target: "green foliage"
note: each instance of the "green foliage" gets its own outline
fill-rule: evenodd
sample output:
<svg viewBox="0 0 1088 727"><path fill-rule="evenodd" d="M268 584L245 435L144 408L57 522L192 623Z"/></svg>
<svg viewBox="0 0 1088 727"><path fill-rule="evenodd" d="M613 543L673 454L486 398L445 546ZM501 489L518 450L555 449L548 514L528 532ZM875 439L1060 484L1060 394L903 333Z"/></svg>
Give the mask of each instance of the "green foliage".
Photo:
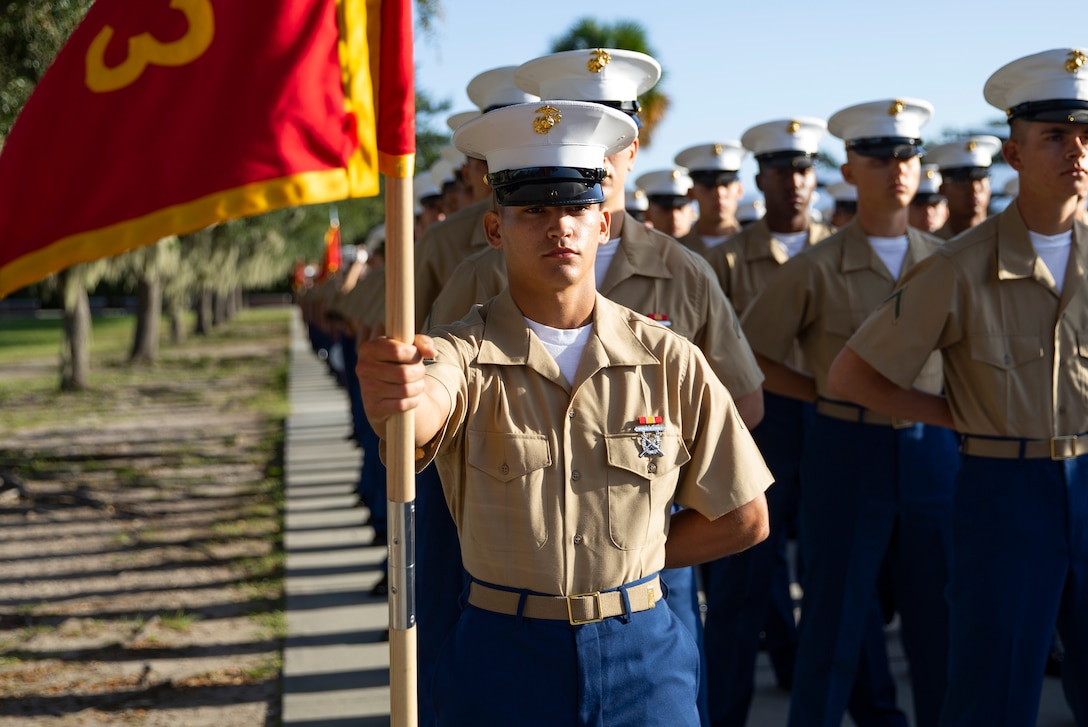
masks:
<svg viewBox="0 0 1088 727"><path fill-rule="evenodd" d="M552 43L552 52L597 48L616 48L641 52L650 55L654 55L648 41L645 29L636 21L619 20L613 23L603 23L587 16L578 20L570 30Z"/></svg>
<svg viewBox="0 0 1088 727"><path fill-rule="evenodd" d="M7 135L17 115L63 44L90 7L92 0L5 0L0 11L0 142Z"/></svg>
<svg viewBox="0 0 1088 727"><path fill-rule="evenodd" d="M441 147L450 143L451 134L445 122L451 107L451 100L437 101L426 93L416 90L416 143L417 147L416 162L416 170L427 170L438 158Z"/></svg>
<svg viewBox="0 0 1088 727"><path fill-rule="evenodd" d="M420 34L429 37L435 32L435 21L441 20L443 16L440 0L416 0L415 7L416 5L417 30Z"/></svg>

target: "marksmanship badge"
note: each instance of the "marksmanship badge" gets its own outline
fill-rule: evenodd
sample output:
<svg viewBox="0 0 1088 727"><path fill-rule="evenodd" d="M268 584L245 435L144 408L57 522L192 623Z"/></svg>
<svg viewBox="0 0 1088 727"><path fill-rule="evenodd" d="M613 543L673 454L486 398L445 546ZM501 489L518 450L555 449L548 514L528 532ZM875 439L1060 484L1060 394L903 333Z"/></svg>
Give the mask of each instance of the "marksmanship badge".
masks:
<svg viewBox="0 0 1088 727"><path fill-rule="evenodd" d="M662 422L662 416L645 416L638 419L639 424L634 429L639 435L639 443L642 449L638 457L659 456L663 454L661 447L662 443L662 434L665 428Z"/></svg>

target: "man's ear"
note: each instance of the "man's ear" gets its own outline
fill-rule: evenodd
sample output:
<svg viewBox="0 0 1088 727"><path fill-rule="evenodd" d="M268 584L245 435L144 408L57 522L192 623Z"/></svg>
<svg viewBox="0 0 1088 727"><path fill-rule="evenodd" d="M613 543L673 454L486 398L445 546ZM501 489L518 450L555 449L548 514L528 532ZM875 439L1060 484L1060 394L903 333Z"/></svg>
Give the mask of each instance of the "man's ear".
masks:
<svg viewBox="0 0 1088 727"><path fill-rule="evenodd" d="M494 210L490 210L485 213L483 220L483 227L488 244L492 247L497 249L502 247L501 222L500 213Z"/></svg>
<svg viewBox="0 0 1088 727"><path fill-rule="evenodd" d="M626 171L629 172L633 171L635 161L639 147L639 141L637 136L628 147L620 153L627 157L626 167Z"/></svg>
<svg viewBox="0 0 1088 727"><path fill-rule="evenodd" d="M1022 168L1022 161L1018 141L1012 138L1010 138L1003 143L1002 148L1003 155L1008 165L1019 173Z"/></svg>
<svg viewBox="0 0 1088 727"><path fill-rule="evenodd" d="M856 185L851 165L849 161L847 161L840 166L840 171L845 182L852 185Z"/></svg>
<svg viewBox="0 0 1088 727"><path fill-rule="evenodd" d="M610 239L611 211L602 208L601 213L601 232L599 240L599 244L606 244Z"/></svg>

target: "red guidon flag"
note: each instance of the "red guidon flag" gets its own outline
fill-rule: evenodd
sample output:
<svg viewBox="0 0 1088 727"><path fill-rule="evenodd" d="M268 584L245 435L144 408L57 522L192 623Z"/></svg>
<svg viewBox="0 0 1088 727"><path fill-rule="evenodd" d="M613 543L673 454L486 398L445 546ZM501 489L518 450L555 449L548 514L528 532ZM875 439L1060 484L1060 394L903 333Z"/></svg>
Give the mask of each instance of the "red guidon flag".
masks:
<svg viewBox="0 0 1088 727"><path fill-rule="evenodd" d="M285 207L379 194L378 173L410 178L414 165L414 89L410 0L97 0L33 92L0 152L0 297L77 263L113 255L219 222Z"/></svg>
<svg viewBox="0 0 1088 727"><path fill-rule="evenodd" d="M341 236L340 227L338 223L331 223L325 234L325 244L322 265L322 269L319 275L319 280L323 280L339 270L342 265Z"/></svg>

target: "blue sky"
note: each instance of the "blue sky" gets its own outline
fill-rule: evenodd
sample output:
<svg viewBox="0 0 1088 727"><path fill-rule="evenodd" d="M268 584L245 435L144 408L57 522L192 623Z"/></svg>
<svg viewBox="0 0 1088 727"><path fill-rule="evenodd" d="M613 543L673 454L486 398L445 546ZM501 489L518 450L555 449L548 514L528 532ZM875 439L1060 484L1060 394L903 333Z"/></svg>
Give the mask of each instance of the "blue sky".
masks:
<svg viewBox="0 0 1088 727"><path fill-rule="evenodd" d="M634 174L672 165L672 157L683 147L720 139L737 139L751 125L780 117L815 116L825 119L840 108L865 101L902 96L925 99L935 106L935 116L922 131L932 144L946 139L947 130L981 129L1002 115L983 100L982 87L989 75L1003 64L1027 54L1058 47L1088 46L1088 34L1076 2L1038 1L916 0L910 3L838 0L800 2L793 0L630 0L626 2L565 3L525 0L442 0L443 14L432 35L416 36L417 86L437 99L450 99L453 112L474 108L463 88L474 75L489 68L517 64L549 52L550 43L585 16L608 22L623 19L641 23L666 74L659 87L673 100L666 119L656 132L652 145L641 150ZM822 147L841 159L841 143L829 137ZM748 189L755 164L747 161L741 175Z"/></svg>

